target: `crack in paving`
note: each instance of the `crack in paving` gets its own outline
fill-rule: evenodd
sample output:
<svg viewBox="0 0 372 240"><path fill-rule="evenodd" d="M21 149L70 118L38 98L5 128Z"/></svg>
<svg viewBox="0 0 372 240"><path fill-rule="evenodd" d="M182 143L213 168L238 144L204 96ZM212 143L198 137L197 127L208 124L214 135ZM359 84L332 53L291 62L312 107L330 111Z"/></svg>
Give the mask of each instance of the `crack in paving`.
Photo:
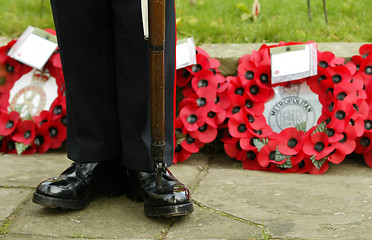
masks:
<svg viewBox="0 0 372 240"><path fill-rule="evenodd" d="M262 228L263 226L264 228L268 227L262 224L251 221L234 215L217 209L202 203L194 199L193 198L193 202L198 206L204 209L212 212L221 216L229 218L240 222L247 223L247 224L257 226Z"/></svg>
<svg viewBox="0 0 372 240"><path fill-rule="evenodd" d="M35 188L36 187L24 186L14 186L4 185L0 185L0 189L25 189L34 190Z"/></svg>

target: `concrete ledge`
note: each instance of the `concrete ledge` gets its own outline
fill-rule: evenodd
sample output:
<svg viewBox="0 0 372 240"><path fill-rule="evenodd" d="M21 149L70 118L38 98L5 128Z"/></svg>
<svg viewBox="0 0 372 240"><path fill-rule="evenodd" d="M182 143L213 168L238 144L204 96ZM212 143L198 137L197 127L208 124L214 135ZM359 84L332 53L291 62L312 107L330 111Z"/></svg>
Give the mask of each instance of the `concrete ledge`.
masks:
<svg viewBox="0 0 372 240"><path fill-rule="evenodd" d="M258 50L263 43L255 43L253 44L202 44L200 47L204 49L210 56L210 57L218 59L221 63L220 70L222 75L226 76L233 75L237 75L237 70L238 62L239 58L246 54L250 54L254 50ZM359 54L359 47L366 43L357 43L335 42L328 42L324 43L317 43L319 51L329 51L334 53L338 57L342 57L349 61L352 56ZM267 43L267 45L271 45L274 43Z"/></svg>
<svg viewBox="0 0 372 240"><path fill-rule="evenodd" d="M250 54L254 50L258 50L263 43L248 43L246 44L202 44L200 47L204 49L210 56L210 57L218 59L221 63L220 70L222 75L227 76L232 75L232 76L236 75L237 71L238 62L239 58L246 54ZM346 62L350 60L352 56L359 54L359 49L362 45L367 43L360 42L356 43L338 42L327 42L323 43L317 43L319 51L329 51L334 53L338 57L346 58ZM7 44L12 38L0 36L0 46ZM267 43L267 45L271 45L275 43Z"/></svg>

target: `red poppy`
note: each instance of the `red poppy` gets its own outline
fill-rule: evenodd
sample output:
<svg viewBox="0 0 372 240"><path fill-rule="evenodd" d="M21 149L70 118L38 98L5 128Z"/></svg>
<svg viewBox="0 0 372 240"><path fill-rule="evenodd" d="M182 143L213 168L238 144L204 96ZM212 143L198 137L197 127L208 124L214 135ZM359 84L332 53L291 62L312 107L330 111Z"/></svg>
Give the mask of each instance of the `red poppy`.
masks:
<svg viewBox="0 0 372 240"><path fill-rule="evenodd" d="M37 148L37 152L40 154L44 153L49 149L51 145L51 141L49 129L46 125L44 125L36 131L35 138L33 142L33 145Z"/></svg>
<svg viewBox="0 0 372 240"><path fill-rule="evenodd" d="M210 61L209 63L208 57L202 54L196 54L196 61L197 63L191 66L187 67L189 69L194 73L196 73L200 71L209 71L211 68Z"/></svg>
<svg viewBox="0 0 372 240"><path fill-rule="evenodd" d="M343 153L345 153L345 155L350 154L355 150L356 143L355 142L356 137L356 132L354 127L350 125L348 125L342 133L343 137L342 139L336 142L332 143L332 147L333 145L335 148Z"/></svg>
<svg viewBox="0 0 372 240"><path fill-rule="evenodd" d="M5 65L6 63L10 58L7 54L12 47L16 42L16 40L11 40L7 45L0 47L0 63L1 65Z"/></svg>
<svg viewBox="0 0 372 240"><path fill-rule="evenodd" d="M325 84L320 84L324 81L328 83L332 83L332 77L326 68L323 68L319 67L318 70L318 75L316 75L307 79L307 83L312 91L317 94L321 96L322 95L326 92L325 91L322 87L324 87Z"/></svg>
<svg viewBox="0 0 372 240"><path fill-rule="evenodd" d="M372 133L370 132L365 132L363 136L356 139L356 143L355 152L358 153L365 153L371 151L372 147Z"/></svg>
<svg viewBox="0 0 372 240"><path fill-rule="evenodd" d="M364 122L364 131L367 132L372 132L372 110L365 119Z"/></svg>
<svg viewBox="0 0 372 240"><path fill-rule="evenodd" d="M256 150L248 150L250 151L246 151L245 157L242 161L241 159L242 163L243 161L242 165L244 169L251 170L260 170L263 168L259 165L258 160L258 151Z"/></svg>
<svg viewBox="0 0 372 240"><path fill-rule="evenodd" d="M182 141L180 145L187 151L191 153L195 153L199 151L200 148L204 146L204 144L197 139L194 138L189 135L191 134L187 134L186 139L183 141Z"/></svg>
<svg viewBox="0 0 372 240"><path fill-rule="evenodd" d="M218 93L217 92L216 99L214 100L214 104L212 108L212 111L219 113L229 108L231 104L231 100L229 95L228 95L227 91L222 92Z"/></svg>
<svg viewBox="0 0 372 240"><path fill-rule="evenodd" d="M255 78L255 73L257 69L255 64L251 61L242 61L238 66L238 78L240 82L244 85L248 84L249 81L253 81Z"/></svg>
<svg viewBox="0 0 372 240"><path fill-rule="evenodd" d="M216 137L218 132L217 128L210 126L206 123L201 127L199 127L197 131L189 132L190 136L199 140L200 142L205 143L209 143L213 141Z"/></svg>
<svg viewBox="0 0 372 240"><path fill-rule="evenodd" d="M301 161L300 160L296 166L296 170L295 173L301 174L302 173L306 173L310 171L314 166L312 162L309 157L304 157Z"/></svg>
<svg viewBox="0 0 372 240"><path fill-rule="evenodd" d="M253 150L257 150L257 148L254 143L254 139L257 139L257 137L253 136L248 136L250 137L245 137L240 139L240 145L243 150L248 150L246 151Z"/></svg>
<svg viewBox="0 0 372 240"><path fill-rule="evenodd" d="M175 151L173 161L174 164L185 161L187 159L191 156L191 153L187 151L179 144L175 147Z"/></svg>
<svg viewBox="0 0 372 240"><path fill-rule="evenodd" d="M49 70L50 75L56 79L57 87L58 85L58 95L62 95L64 93L65 89L64 74L63 76L62 66L60 58L59 49L56 49L55 51L49 59L45 66L45 68Z"/></svg>
<svg viewBox="0 0 372 240"><path fill-rule="evenodd" d="M232 158L235 158L242 149L240 146L238 138L228 137L226 137L221 140L223 143L224 141L224 149L227 155Z"/></svg>
<svg viewBox="0 0 372 240"><path fill-rule="evenodd" d="M183 87L190 83L190 82L193 77L193 73L187 68L183 68L178 70L177 69L177 74L176 83L178 87Z"/></svg>
<svg viewBox="0 0 372 240"><path fill-rule="evenodd" d="M347 102L343 101L338 101L335 105L332 114L331 122L329 123L329 127L333 128L336 132L342 132L346 127L349 123L351 118L352 113L354 112L353 105Z"/></svg>
<svg viewBox="0 0 372 240"><path fill-rule="evenodd" d="M249 97L251 99L254 101L264 103L271 99L274 95L274 93L273 89L262 88L254 81L252 81L245 86L245 90Z"/></svg>
<svg viewBox="0 0 372 240"><path fill-rule="evenodd" d="M263 127L259 129L254 129L248 128L251 133L252 134L257 137L260 138L262 138L272 136L273 133L271 128L270 126L266 124L266 121L265 123L265 127Z"/></svg>
<svg viewBox="0 0 372 240"><path fill-rule="evenodd" d="M38 127L40 127L45 123L50 122L52 118L52 115L50 111L47 111L46 110L42 111L39 115L33 117L33 121L35 122Z"/></svg>
<svg viewBox="0 0 372 240"><path fill-rule="evenodd" d="M321 167L322 168L318 169L312 164L312 168L308 171L310 174L316 175L320 175L324 173L328 170L329 166L329 165L328 161L325 161Z"/></svg>
<svg viewBox="0 0 372 240"><path fill-rule="evenodd" d="M365 44L361 46L359 50L360 55L364 58L366 58L372 51L372 44Z"/></svg>
<svg viewBox="0 0 372 240"><path fill-rule="evenodd" d="M294 127L290 127L280 132L279 137L280 140L278 145L278 149L282 154L287 155L295 155L299 153L302 149L302 145L305 137L305 133L303 131L299 131L295 128Z"/></svg>
<svg viewBox="0 0 372 240"><path fill-rule="evenodd" d="M317 53L318 58L318 62L320 67L325 68L331 66L331 67L342 64L346 61L345 60L344 58L335 57L334 53L327 51L324 52L318 51L318 55Z"/></svg>
<svg viewBox="0 0 372 240"><path fill-rule="evenodd" d="M355 110L354 112L357 116L361 116L363 119L367 118L367 117L369 113L369 107L366 101L362 99L358 99L354 104L353 102L353 106Z"/></svg>
<svg viewBox="0 0 372 240"><path fill-rule="evenodd" d="M268 167L270 163L274 163L279 165L285 163L287 159L285 158L284 160L280 161L275 161L275 157L278 144L278 141L274 140L270 140L260 151L258 154L258 161L261 167Z"/></svg>
<svg viewBox="0 0 372 240"><path fill-rule="evenodd" d="M18 123L16 130L13 135L12 138L12 140L28 145L32 143L35 137L35 132L36 132L35 128L35 124L33 121L29 120L25 120Z"/></svg>
<svg viewBox="0 0 372 240"><path fill-rule="evenodd" d="M62 117L66 115L66 97L62 95L62 96L57 97L52 104L50 108L50 110L52 114L52 121L54 121L61 118Z"/></svg>
<svg viewBox="0 0 372 240"><path fill-rule="evenodd" d="M30 145L21 153L22 155L33 154L37 152L36 146L33 144Z"/></svg>
<svg viewBox="0 0 372 240"><path fill-rule="evenodd" d="M185 86L184 88L183 86L182 93L185 98L186 97L187 97L192 94L195 93L191 85L191 81L190 83Z"/></svg>
<svg viewBox="0 0 372 240"><path fill-rule="evenodd" d="M338 164L342 162L345 158L347 154L342 151L341 149L337 148L329 155L328 161L329 160L331 162L335 164Z"/></svg>
<svg viewBox="0 0 372 240"><path fill-rule="evenodd" d="M206 113L204 108L199 108L196 102L195 103L186 105L180 111L180 115L179 115L184 126L188 131L196 131L197 129L205 124L207 116L207 111Z"/></svg>
<svg viewBox="0 0 372 240"><path fill-rule="evenodd" d="M0 63L0 92L5 93L5 92L9 92L12 87L14 86L14 81L17 79L11 78L10 79L11 74L8 70L6 66L7 65L1 65Z"/></svg>
<svg viewBox="0 0 372 240"><path fill-rule="evenodd" d="M270 78L271 80L271 69L270 65L258 65L257 69L255 73L255 80L259 87L264 88L271 90L271 87L272 89Z"/></svg>
<svg viewBox="0 0 372 240"><path fill-rule="evenodd" d="M260 102L257 102L249 98L250 97L246 94L242 97L244 97L244 108L249 114L254 115L262 115L263 112L265 107L264 108L264 103Z"/></svg>
<svg viewBox="0 0 372 240"><path fill-rule="evenodd" d="M372 167L372 151L370 150L366 152L362 155L364 155L364 159L366 163L369 167Z"/></svg>
<svg viewBox="0 0 372 240"><path fill-rule="evenodd" d="M356 131L357 137L359 137L363 135L365 126L364 119L355 112L354 112L351 117L350 120L350 124L354 127Z"/></svg>
<svg viewBox="0 0 372 240"><path fill-rule="evenodd" d="M230 99L231 101L230 105L226 110L226 114L228 118L230 118L234 116L234 115L243 111L244 109L245 100L243 96L236 94L232 95L230 95Z"/></svg>
<svg viewBox="0 0 372 240"><path fill-rule="evenodd" d="M8 92L0 92L0 113L2 112L6 113L9 105L9 101L10 93Z"/></svg>
<svg viewBox="0 0 372 240"><path fill-rule="evenodd" d="M352 80L352 76L349 70L346 66L342 65L338 65L340 66L330 67L329 67L328 71L331 76L332 80L332 82L336 85L340 83L348 83Z"/></svg>
<svg viewBox="0 0 372 240"><path fill-rule="evenodd" d="M338 132L336 132L332 127L331 129L328 125L327 128L325 132L326 133L328 137L328 141L331 143L332 143L342 140L344 136L343 135L342 133Z"/></svg>
<svg viewBox="0 0 372 240"><path fill-rule="evenodd" d="M256 129L256 130L265 128L267 126L266 119L263 115L253 115L248 113L246 116L248 120L249 124L251 128L252 129Z"/></svg>
<svg viewBox="0 0 372 240"><path fill-rule="evenodd" d="M61 122L55 121L54 122L46 123L45 126L47 127L49 134L50 140L51 138L51 143L50 148L53 149L59 148L62 144L63 140L64 142L66 138L66 128Z"/></svg>
<svg viewBox="0 0 372 240"><path fill-rule="evenodd" d="M229 76L228 79L228 86L227 91L230 96L237 95L243 96L243 95L245 91L244 86L239 79L239 77L235 77Z"/></svg>
<svg viewBox="0 0 372 240"><path fill-rule="evenodd" d="M223 111L219 113L213 112L215 111L211 111L207 113L206 123L211 126L215 128L217 128L221 127L220 123L221 124L225 121L226 117L226 113L227 112Z"/></svg>
<svg viewBox="0 0 372 240"><path fill-rule="evenodd" d="M357 90L353 87L352 83L340 83L335 88L333 94L335 98L339 101L347 101L352 104L357 103L357 101L359 98L357 94Z"/></svg>
<svg viewBox="0 0 372 240"><path fill-rule="evenodd" d="M365 80L371 81L372 79L372 54L369 54L364 60L362 64L361 64L358 72L360 73Z"/></svg>
<svg viewBox="0 0 372 240"><path fill-rule="evenodd" d="M304 153L310 156L315 156L315 160L319 160L325 157L331 153L334 149L334 147L329 144L328 137L326 133L322 132L316 132L318 133L314 133L306 140L305 141L303 145L303 149Z"/></svg>
<svg viewBox="0 0 372 240"><path fill-rule="evenodd" d="M300 164L303 159L304 159L306 155L302 150L302 148L297 154L290 157L291 162L293 166L296 166ZM297 169L296 170L297 172Z"/></svg>
<svg viewBox="0 0 372 240"><path fill-rule="evenodd" d="M2 140L1 139L2 143L1 147L0 152L11 154L13 154L17 153L17 151L16 146L14 141L13 141L11 136L6 136Z"/></svg>
<svg viewBox="0 0 372 240"><path fill-rule="evenodd" d="M8 114L6 113L1 113L0 116L0 135L3 136L7 136L13 133L16 128L20 118L19 112L13 111Z"/></svg>
<svg viewBox="0 0 372 240"><path fill-rule="evenodd" d="M203 70L196 73L195 73L194 77L191 81L193 89L197 95L198 93L199 95L199 91L203 89L206 90L215 92L217 91L218 83L214 78L214 76L212 72L207 70Z"/></svg>
<svg viewBox="0 0 372 240"><path fill-rule="evenodd" d="M228 123L228 126L229 132L233 137L238 138L249 137L250 135L250 131L248 130L250 127L250 125L248 119L245 115L241 113L237 113L231 117Z"/></svg>
<svg viewBox="0 0 372 240"><path fill-rule="evenodd" d="M197 46L196 49L196 51L197 55L201 54L202 55L206 57L206 58L210 58L209 54L203 49L202 48Z"/></svg>

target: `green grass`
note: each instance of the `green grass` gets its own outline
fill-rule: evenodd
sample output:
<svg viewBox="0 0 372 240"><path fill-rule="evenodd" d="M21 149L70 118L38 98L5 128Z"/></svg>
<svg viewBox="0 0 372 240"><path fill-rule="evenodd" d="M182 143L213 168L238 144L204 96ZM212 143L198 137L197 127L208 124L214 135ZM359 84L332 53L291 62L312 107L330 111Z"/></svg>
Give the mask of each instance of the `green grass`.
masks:
<svg viewBox="0 0 372 240"><path fill-rule="evenodd" d="M29 25L43 29L48 28L54 28L53 20L51 12L49 0L0 0L0 36L18 37Z"/></svg>
<svg viewBox="0 0 372 240"><path fill-rule="evenodd" d="M194 36L198 43L236 43L292 41L306 41L311 40L322 42L344 41L349 42L372 41L372 23L371 2L367 0L339 0L327 0L328 19L329 25L325 24L323 9L323 5L321 0L311 0L312 17L312 21L309 22L307 10L307 0L260 0L261 4L261 13L257 21L243 20L241 18L243 11L237 7L237 3L243 3L249 10L254 0L196 0L196 5L190 7L189 0L176 0L177 10L177 16L180 20L178 27L179 38L183 38L187 36Z"/></svg>
<svg viewBox="0 0 372 240"><path fill-rule="evenodd" d="M240 3L250 9L254 0L196 0L196 5L191 6L189 0L176 0L178 24L178 38L193 36L198 44L205 43L238 43L292 41L305 41L312 40L320 42L335 42L339 41L354 42L372 42L372 25L371 2L367 0L327 0L327 5L329 25L325 24L322 0L311 0L312 18L310 23L308 19L306 0L261 0L261 12L258 21L244 20L240 17L245 12L236 6ZM18 36L30 25L42 28L54 28L49 0L0 0L0 35L14 37Z"/></svg>

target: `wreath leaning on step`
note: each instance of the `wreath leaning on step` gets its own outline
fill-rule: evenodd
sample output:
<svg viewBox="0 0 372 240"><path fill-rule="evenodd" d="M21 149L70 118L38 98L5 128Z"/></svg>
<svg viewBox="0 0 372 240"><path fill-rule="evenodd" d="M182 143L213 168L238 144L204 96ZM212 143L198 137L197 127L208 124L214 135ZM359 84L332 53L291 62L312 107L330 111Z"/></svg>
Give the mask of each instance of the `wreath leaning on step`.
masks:
<svg viewBox="0 0 372 240"><path fill-rule="evenodd" d="M45 110L34 116L28 114L21 117L19 109L11 109L9 105L10 90L13 88L14 84L26 74L34 69L17 61L7 56L8 51L17 41L12 39L7 45L0 48L0 152L7 153L29 154L36 153L44 153L49 149L55 149L60 147L62 143L66 138L66 102L64 94L64 81L58 49L54 52L42 71L35 72L34 77L46 80L50 77L55 77L57 86L57 96L48 111ZM46 31L55 34L54 30L48 29Z"/></svg>
<svg viewBox="0 0 372 240"><path fill-rule="evenodd" d="M318 75L279 85L286 87L295 84L306 83L317 96L322 106L322 113L315 126L306 131L306 123L301 123L294 127L287 128L279 133L274 133L263 115L264 105L274 94L271 78L269 48L272 47L304 43L282 43L272 46L263 45L260 49L240 58L237 76L230 76L223 78L218 72L219 61L211 59L207 53L201 49L197 47L197 64L177 71L177 86L181 87L184 98L179 105L179 116L176 123L176 135L178 139L175 156L175 162L185 161L192 153L198 152L201 147L215 140L219 132L223 133L222 141L227 155L240 161L246 169L280 172L288 172L320 174L325 172L328 168L328 161L339 165L351 152L363 153L367 164L372 167L372 109L371 91L372 65L372 44L363 45L360 49L360 56L354 56L351 62L344 64L345 60L337 57L331 52L318 52Z"/></svg>

